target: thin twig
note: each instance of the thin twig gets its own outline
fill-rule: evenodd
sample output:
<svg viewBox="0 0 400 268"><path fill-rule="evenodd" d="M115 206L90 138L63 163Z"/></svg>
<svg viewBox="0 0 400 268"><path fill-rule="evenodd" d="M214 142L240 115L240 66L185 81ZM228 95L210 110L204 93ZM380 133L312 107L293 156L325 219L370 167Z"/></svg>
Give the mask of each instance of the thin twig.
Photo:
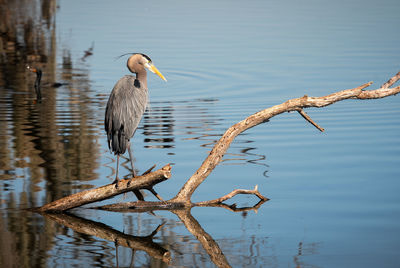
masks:
<svg viewBox="0 0 400 268"><path fill-rule="evenodd" d="M307 113L305 113L303 109L298 109L297 112L305 119L319 130L322 132L324 132L324 128L320 127L317 123L315 123Z"/></svg>
<svg viewBox="0 0 400 268"><path fill-rule="evenodd" d="M155 191L153 187L151 187L146 190L148 190L158 199L161 201L164 201L164 199Z"/></svg>
<svg viewBox="0 0 400 268"><path fill-rule="evenodd" d="M219 203L206 205L202 205L199 207L216 207L223 208L236 213L238 212L242 212L253 211L258 214L258 210L261 206L263 204L269 200L259 200L259 202L253 206L251 207L237 207L237 205L235 204L230 205L223 203Z"/></svg>
<svg viewBox="0 0 400 268"><path fill-rule="evenodd" d="M256 196L261 200L265 201L270 200L259 193L261 192L258 191L258 186L257 184L253 190L237 189L234 190L228 194L221 197L217 199L206 201L200 202L193 204L196 206L205 206L215 204L220 204L225 201L232 198L237 195L240 194L252 194Z"/></svg>
<svg viewBox="0 0 400 268"><path fill-rule="evenodd" d="M155 164L147 170L142 174L142 176L147 174L151 172L156 166Z"/></svg>
<svg viewBox="0 0 400 268"><path fill-rule="evenodd" d="M390 87L400 79L400 72L399 72L395 75L380 87L383 89L386 89Z"/></svg>

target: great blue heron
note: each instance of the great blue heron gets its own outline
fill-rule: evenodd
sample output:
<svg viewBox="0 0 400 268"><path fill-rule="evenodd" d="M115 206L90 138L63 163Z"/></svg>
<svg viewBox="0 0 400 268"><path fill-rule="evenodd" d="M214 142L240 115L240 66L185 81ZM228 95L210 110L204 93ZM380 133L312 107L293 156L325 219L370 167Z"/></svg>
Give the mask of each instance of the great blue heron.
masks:
<svg viewBox="0 0 400 268"><path fill-rule="evenodd" d="M141 53L131 55L127 61L127 68L137 76L127 75L123 76L115 85L108 100L105 113L105 130L107 134L108 146L117 157L116 177L114 183L118 182L119 155L124 154L128 147L128 150L134 178L136 175L133 162L130 140L133 136L143 115L148 103L148 98L147 75L146 68L166 81L165 77L156 68L149 57Z"/></svg>

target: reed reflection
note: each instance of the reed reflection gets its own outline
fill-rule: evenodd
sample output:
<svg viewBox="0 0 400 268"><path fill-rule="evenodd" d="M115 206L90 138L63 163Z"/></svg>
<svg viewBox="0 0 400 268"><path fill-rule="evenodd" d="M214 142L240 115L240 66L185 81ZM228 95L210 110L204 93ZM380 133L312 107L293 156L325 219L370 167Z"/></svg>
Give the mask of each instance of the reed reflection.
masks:
<svg viewBox="0 0 400 268"><path fill-rule="evenodd" d="M1 42L4 57L0 58L0 66L7 72L1 72L0 83L2 88L0 98L2 103L6 103L7 110L0 111L6 115L1 118L6 118L0 139L0 143L5 145L0 150L2 173L2 177L14 178L6 174L19 173L17 169L28 169L32 185L36 185L44 179L46 183L48 200L59 198L72 190L65 186L66 182L77 180L81 181L90 180L96 177L95 171L97 167L96 158L99 154L95 136L92 131L96 126L93 121L95 111L84 101L90 99L89 73L87 67L74 68L69 51L64 51L62 69L57 69L56 55L55 22L54 18L55 10L55 1L41 1L30 3L31 7L25 7L21 1L3 1L0 28L2 29ZM32 96L35 76L28 72L33 69L43 71L43 103L39 104L32 101ZM63 83L55 81L59 72ZM30 12L40 7L40 14ZM61 84L64 88L56 89ZM33 67L29 70L25 66ZM39 191L40 187L33 191Z"/></svg>
<svg viewBox="0 0 400 268"><path fill-rule="evenodd" d="M54 224L47 225L45 229L47 231L42 231L45 223L44 218L37 214L27 212L27 211L18 209L20 203L27 202L28 194L22 194L18 196L11 192L8 197L7 204L8 210L0 210L0 241L0 263L2 267L41 267L46 261L46 252L52 248L54 243L54 234L58 231L54 228Z"/></svg>
<svg viewBox="0 0 400 268"><path fill-rule="evenodd" d="M176 139L181 139L187 141L200 141L199 146L211 150L215 144L226 130L224 119L220 118L212 109L215 109L218 99L196 99L191 101L169 102L152 102L150 108L145 114L142 120L142 126L145 144L144 147L151 149L159 148L164 149L170 149L170 154L174 154L172 149L176 147ZM256 153L257 148L251 145L253 141L246 138L248 134L244 133L235 141L228 153L226 153L222 161L221 165L239 165L254 164L263 166L269 168L265 161L267 156ZM264 174L266 177L267 169Z"/></svg>
<svg viewBox="0 0 400 268"><path fill-rule="evenodd" d="M63 61L59 70L56 55L57 47L55 29L56 1L50 0L28 1L0 1L0 147L0 208L8 208L0 211L0 237L8 237L7 241L0 239L0 252L12 252L0 263L18 263L15 267L44 266L49 255L45 253L52 248L56 231L53 224L49 224L37 215L28 213L22 209L28 207L33 207L69 194L76 188L88 187L79 183L97 178L96 169L98 165L96 159L99 154L99 147L96 142L97 135L93 131L96 127L94 111L86 100L90 98L89 72L87 67L77 68L75 67L68 51L64 53ZM34 81L36 77L25 66L31 66L42 70L42 103L35 102ZM60 76L63 83L68 84L60 88L55 88Z"/></svg>
<svg viewBox="0 0 400 268"><path fill-rule="evenodd" d="M33 82L35 78L30 76L29 70L25 69L27 65L40 65L48 80L54 80L56 61L55 52L51 50L55 45L55 25L54 21L44 27L38 27L43 20L42 13L47 19L55 14L55 5L41 5L37 2L26 3L22 1L1 1L0 16L0 28L2 33L0 37L0 49L2 53L0 60L0 68L5 71L0 72L0 81L1 93L0 100L6 109L1 111L1 118L5 118L1 128L5 130L0 137L2 143L6 145L0 149L0 166L7 168L2 172L8 180L24 177L26 173L18 171L30 170L30 182L23 191L33 195L38 191L37 185L43 178L39 167L44 161L40 155L41 151L36 142L41 128L41 122L45 123L47 128L55 125L51 118L41 118L54 113L55 107L54 92L47 92L50 96L45 106L37 107L30 96L33 92ZM37 13L32 10L41 11ZM32 200L37 199L33 196Z"/></svg>
<svg viewBox="0 0 400 268"><path fill-rule="evenodd" d="M152 103L149 112L145 113L143 119L143 135L145 136L144 140L145 144L144 148L161 148L165 149L174 148L175 139L174 136L174 128L175 124L174 113L174 107L172 103L168 103L164 106L160 103Z"/></svg>

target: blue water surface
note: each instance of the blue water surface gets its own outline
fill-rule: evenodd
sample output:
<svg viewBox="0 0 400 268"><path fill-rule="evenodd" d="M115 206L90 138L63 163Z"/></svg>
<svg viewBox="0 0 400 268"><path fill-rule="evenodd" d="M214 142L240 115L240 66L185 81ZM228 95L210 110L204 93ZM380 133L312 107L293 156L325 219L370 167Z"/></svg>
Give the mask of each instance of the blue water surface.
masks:
<svg viewBox="0 0 400 268"><path fill-rule="evenodd" d="M155 187L159 194L167 199L173 197L188 178L196 171L215 143L228 127L258 111L303 95L322 96L373 81L372 89L376 89L400 70L399 2L394 0L372 1L225 1L69 1L60 0L56 14L57 56L59 70L67 49L72 55L75 86L56 89L56 135L60 136L60 144L66 144L84 120L94 153L88 151L81 163L84 171L86 161L94 161L97 167L83 179L63 182L77 191L109 183L114 180L115 158L108 150L103 124L105 106L110 92L118 79L127 73L126 58L114 59L119 55L130 52L146 53L167 79L167 83L149 73L150 105L133 140L136 167L141 173L154 164L161 166L172 162L172 178ZM398 95L378 100L347 100L322 108L312 108L305 111L326 130L322 134L295 112L282 114L238 136L219 165L193 195L193 202L217 198L237 188L253 189L257 184L261 193L271 199L258 209L239 214L222 208L194 208L191 212L202 227L216 241L232 267L398 267L400 260L397 250L400 246L400 135L400 100ZM154 214L120 213L83 210L76 213L82 217L101 222L117 230L134 235L148 235L162 222L167 223L155 237L155 241L168 247L172 255L171 267L212 267L216 265L174 214L164 210ZM54 245L44 251L42 266L91 266L105 267L116 266L115 247L113 243L95 236L86 237L65 227L58 227L51 239ZM30 205L22 197L28 190L27 183L37 186L36 205L44 205L48 197L45 174L37 175L40 180L33 181L30 167L18 168L12 110L4 96L1 111L7 131L0 134L8 138L12 174L0 181L3 190L0 196L3 219L10 224L14 208L7 205L12 197L16 199L22 208ZM142 252L135 254L135 266L166 267ZM252 206L258 202L256 197L242 195L227 203L237 202L239 206ZM130 249L119 247L119 266L129 266L131 261ZM38 216L29 216L37 220L32 225L39 229L50 224ZM120 169L121 177L129 175L129 161L124 159L125 164ZM83 53L94 43L93 55L82 60ZM116 201L130 201L135 199L131 193ZM73 163L65 163L61 171L67 172ZM79 106L85 102L84 114ZM63 79L61 71L56 76Z"/></svg>

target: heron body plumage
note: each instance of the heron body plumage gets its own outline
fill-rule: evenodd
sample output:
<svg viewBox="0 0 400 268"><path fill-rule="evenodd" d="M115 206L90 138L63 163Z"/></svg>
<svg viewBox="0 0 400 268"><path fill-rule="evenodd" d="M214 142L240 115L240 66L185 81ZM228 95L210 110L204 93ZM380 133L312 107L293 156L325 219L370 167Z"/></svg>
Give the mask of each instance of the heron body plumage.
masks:
<svg viewBox="0 0 400 268"><path fill-rule="evenodd" d="M115 85L108 100L105 113L105 130L107 134L108 146L111 151L117 156L117 160L116 177L115 181L118 182L118 176L119 156L128 150L132 167L133 176L136 176L132 156L130 140L134 135L148 104L148 99L147 76L146 68L159 76L166 81L165 78L152 63L150 58L143 54L134 54L127 60L127 66L128 70L137 76L127 75L123 76Z"/></svg>
<svg viewBox="0 0 400 268"><path fill-rule="evenodd" d="M146 109L148 102L148 89L138 80L133 75L126 75L119 80L113 89L106 107L105 124L105 128L108 140L108 146L111 151L119 155L125 153L128 145L136 130Z"/></svg>

